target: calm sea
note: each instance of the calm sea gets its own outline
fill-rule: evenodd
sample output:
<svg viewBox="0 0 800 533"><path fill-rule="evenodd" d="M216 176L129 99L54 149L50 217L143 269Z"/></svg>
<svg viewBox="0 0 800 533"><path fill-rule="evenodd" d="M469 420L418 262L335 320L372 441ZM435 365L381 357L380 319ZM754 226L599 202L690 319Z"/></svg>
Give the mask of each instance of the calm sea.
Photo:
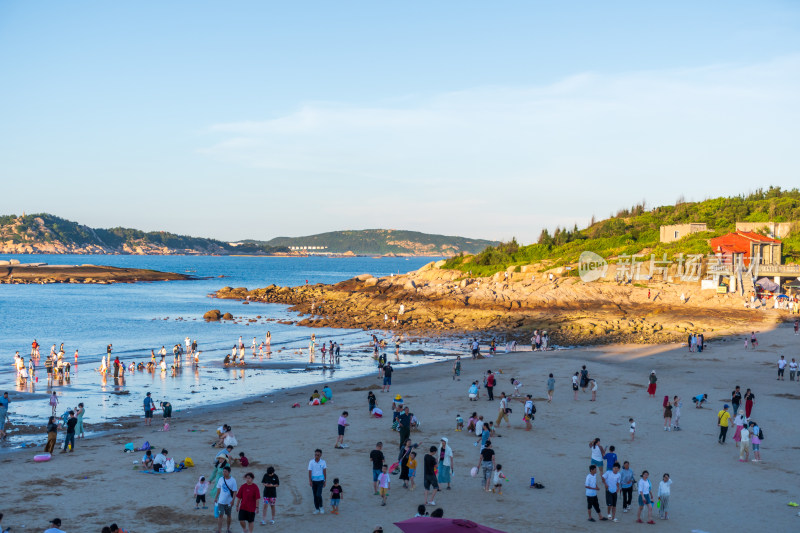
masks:
<svg viewBox="0 0 800 533"><path fill-rule="evenodd" d="M0 258L55 264L97 264L178 272L209 278L200 280L104 285L53 284L45 285L0 285L0 354L4 363L0 369L0 390L23 390L16 381L12 364L15 350L28 358L32 339L39 341L43 358L54 344L63 344L68 360L73 361L74 350L79 349L79 359L70 382L53 384L61 399L58 414L82 401L87 405L86 424L139 412L144 392L150 390L156 400L170 401L176 410L204 404L211 397L220 402L288 387L367 374L375 369L367 344L370 334L361 330L309 329L266 320L296 318L285 306L211 299L209 295L223 286L255 288L272 284L292 286L308 283L333 283L364 273L381 276L408 272L430 262L432 258L285 258L265 257L20 255ZM171 361L171 347L188 337L199 342L202 366L196 371L187 366L175 376L137 372L127 374L123 384L103 379L96 369L108 343L113 345L113 351L125 364L149 360L150 350L166 346ZM318 341L333 341L342 345L341 363L336 369L307 368L309 337L314 332ZM14 422L43 424L50 410L45 399L12 402L11 415ZM246 370L223 369L219 362L241 336L247 347L248 361L254 365ZM453 351L440 346L421 355L402 355L399 364L420 364L435 361ZM270 362L253 359L249 348L253 338L262 341L269 330L273 352ZM214 307L244 319L238 323L202 321L202 314ZM48 392L43 368L38 369L39 383L28 384L27 392ZM127 390L129 395L111 394Z"/></svg>

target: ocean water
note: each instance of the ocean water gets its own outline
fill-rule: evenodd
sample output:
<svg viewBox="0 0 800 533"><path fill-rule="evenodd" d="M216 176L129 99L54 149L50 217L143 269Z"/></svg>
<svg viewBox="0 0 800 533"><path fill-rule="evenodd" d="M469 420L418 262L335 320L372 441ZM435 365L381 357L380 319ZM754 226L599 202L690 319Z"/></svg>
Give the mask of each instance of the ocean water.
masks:
<svg viewBox="0 0 800 533"><path fill-rule="evenodd" d="M316 382L364 375L376 369L368 344L371 332L325 328L313 329L272 322L297 317L284 306L213 299L209 295L223 286L255 288L273 284L293 286L305 283L333 283L364 273L381 276L408 272L430 262L433 258L296 258L268 257L19 255L0 258L55 264L98 264L188 273L202 280L103 285L60 284L40 285L0 285L0 382L0 389L44 393L56 390L60 399L58 414L82 401L87 405L87 425L141 412L141 403L146 390L158 401L168 401L178 410L205 404L209 395L219 402ZM176 375L144 372L127 373L122 382L96 372L108 343L113 345L113 354L126 363L150 360L150 350L166 346L168 365L172 360L172 346L188 337L197 340L201 354L200 368L183 367ZM79 349L79 358L69 382L47 384L43 365L37 371L39 382L32 378L26 388L19 385L12 364L15 350L28 359L33 338L41 345L41 366L52 345L64 343L67 361L73 362L74 350ZM334 340L342 346L340 364L330 370L308 365L310 335L314 333L318 342ZM43 424L50 412L46 399L38 398L12 403L11 416L14 423ZM247 369L224 369L220 361L241 336L247 347ZM424 364L456 352L440 346L436 350L424 349L425 354L401 355L397 364ZM271 359L252 357L250 346L254 336L260 343L270 331L272 351ZM215 307L240 319L235 323L202 321L202 314ZM400 352L421 349L404 342ZM395 361L393 344L387 352ZM391 341L388 334L375 332Z"/></svg>

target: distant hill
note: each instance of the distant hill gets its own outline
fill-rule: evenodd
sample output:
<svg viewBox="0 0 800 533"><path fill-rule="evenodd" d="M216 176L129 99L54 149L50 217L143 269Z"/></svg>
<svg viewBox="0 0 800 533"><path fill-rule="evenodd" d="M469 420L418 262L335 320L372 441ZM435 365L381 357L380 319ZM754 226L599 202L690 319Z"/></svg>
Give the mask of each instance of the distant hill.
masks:
<svg viewBox="0 0 800 533"><path fill-rule="evenodd" d="M93 228L49 214L33 214L19 217L15 215L0 216L0 253L13 254L27 253L64 254L127 254L150 255L189 254L264 254L288 252L288 249L257 244L234 245L213 239L184 236L165 232L148 232L127 228L117 228L105 229Z"/></svg>
<svg viewBox="0 0 800 533"><path fill-rule="evenodd" d="M276 247L325 247L314 251L319 252L342 253L351 252L358 255L382 255L386 254L447 256L462 253L476 253L490 246L497 245L498 241L492 241L454 236L435 235L412 231L385 229L368 229L360 230L336 231L301 237L279 237L266 241L242 241Z"/></svg>
<svg viewBox="0 0 800 533"><path fill-rule="evenodd" d="M478 275L489 275L512 266L544 262L551 266L560 266L577 262L582 251L592 251L606 258L640 253L655 254L659 259L664 252L671 256L679 254L706 254L710 252L708 239L733 231L737 222L787 222L800 220L800 193L799 189L783 190L777 186L766 190L760 189L750 194L730 197L720 197L699 202L687 202L680 200L673 205L659 206L649 210L642 204L618 211L615 215L600 221L593 221L587 228L556 228L552 234L546 229L542 231L537 243L525 246L518 244L516 240L487 248L476 255L453 257L444 267L458 269ZM660 243L660 226L704 221L710 231L692 234L672 243ZM795 227L789 235L782 239L784 262L800 263L800 227Z"/></svg>

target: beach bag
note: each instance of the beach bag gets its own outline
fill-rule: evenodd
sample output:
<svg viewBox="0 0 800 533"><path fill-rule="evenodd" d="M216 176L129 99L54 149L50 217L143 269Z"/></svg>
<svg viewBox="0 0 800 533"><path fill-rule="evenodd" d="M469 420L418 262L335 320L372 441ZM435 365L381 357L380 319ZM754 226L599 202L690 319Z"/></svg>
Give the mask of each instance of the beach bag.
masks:
<svg viewBox="0 0 800 533"><path fill-rule="evenodd" d="M175 463L174 459L167 459L167 460L164 464L164 471L168 473L171 473L175 471Z"/></svg>
<svg viewBox="0 0 800 533"><path fill-rule="evenodd" d="M758 436L759 440L763 440L764 439L764 435L762 430L760 426L759 427L759 431Z"/></svg>
<svg viewBox="0 0 800 533"><path fill-rule="evenodd" d="M126 443L124 447L124 452L127 453L134 452L134 447L133 443Z"/></svg>
<svg viewBox="0 0 800 533"><path fill-rule="evenodd" d="M140 451L146 451L151 449L151 445L150 445L149 441L145 441L141 448L140 447Z"/></svg>
<svg viewBox="0 0 800 533"><path fill-rule="evenodd" d="M194 463L191 457L186 457L183 463L185 466L186 467L193 467L194 465Z"/></svg>

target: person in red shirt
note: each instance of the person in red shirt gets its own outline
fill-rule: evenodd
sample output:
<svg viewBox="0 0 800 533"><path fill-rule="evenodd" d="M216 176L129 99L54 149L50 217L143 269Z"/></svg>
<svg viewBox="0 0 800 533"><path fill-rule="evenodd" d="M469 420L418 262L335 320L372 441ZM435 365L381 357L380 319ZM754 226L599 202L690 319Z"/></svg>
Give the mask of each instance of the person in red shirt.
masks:
<svg viewBox="0 0 800 533"><path fill-rule="evenodd" d="M493 394L493 389L496 384L495 377L491 370L488 369L486 379L486 386L488 397L488 401L492 401L494 399Z"/></svg>
<svg viewBox="0 0 800 533"><path fill-rule="evenodd" d="M248 472L245 476L245 483L239 489L237 493L237 503L236 508L238 515L238 519L243 531L253 532L255 518L258 513L258 509L261 493L259 487L253 483L254 479L254 474Z"/></svg>

